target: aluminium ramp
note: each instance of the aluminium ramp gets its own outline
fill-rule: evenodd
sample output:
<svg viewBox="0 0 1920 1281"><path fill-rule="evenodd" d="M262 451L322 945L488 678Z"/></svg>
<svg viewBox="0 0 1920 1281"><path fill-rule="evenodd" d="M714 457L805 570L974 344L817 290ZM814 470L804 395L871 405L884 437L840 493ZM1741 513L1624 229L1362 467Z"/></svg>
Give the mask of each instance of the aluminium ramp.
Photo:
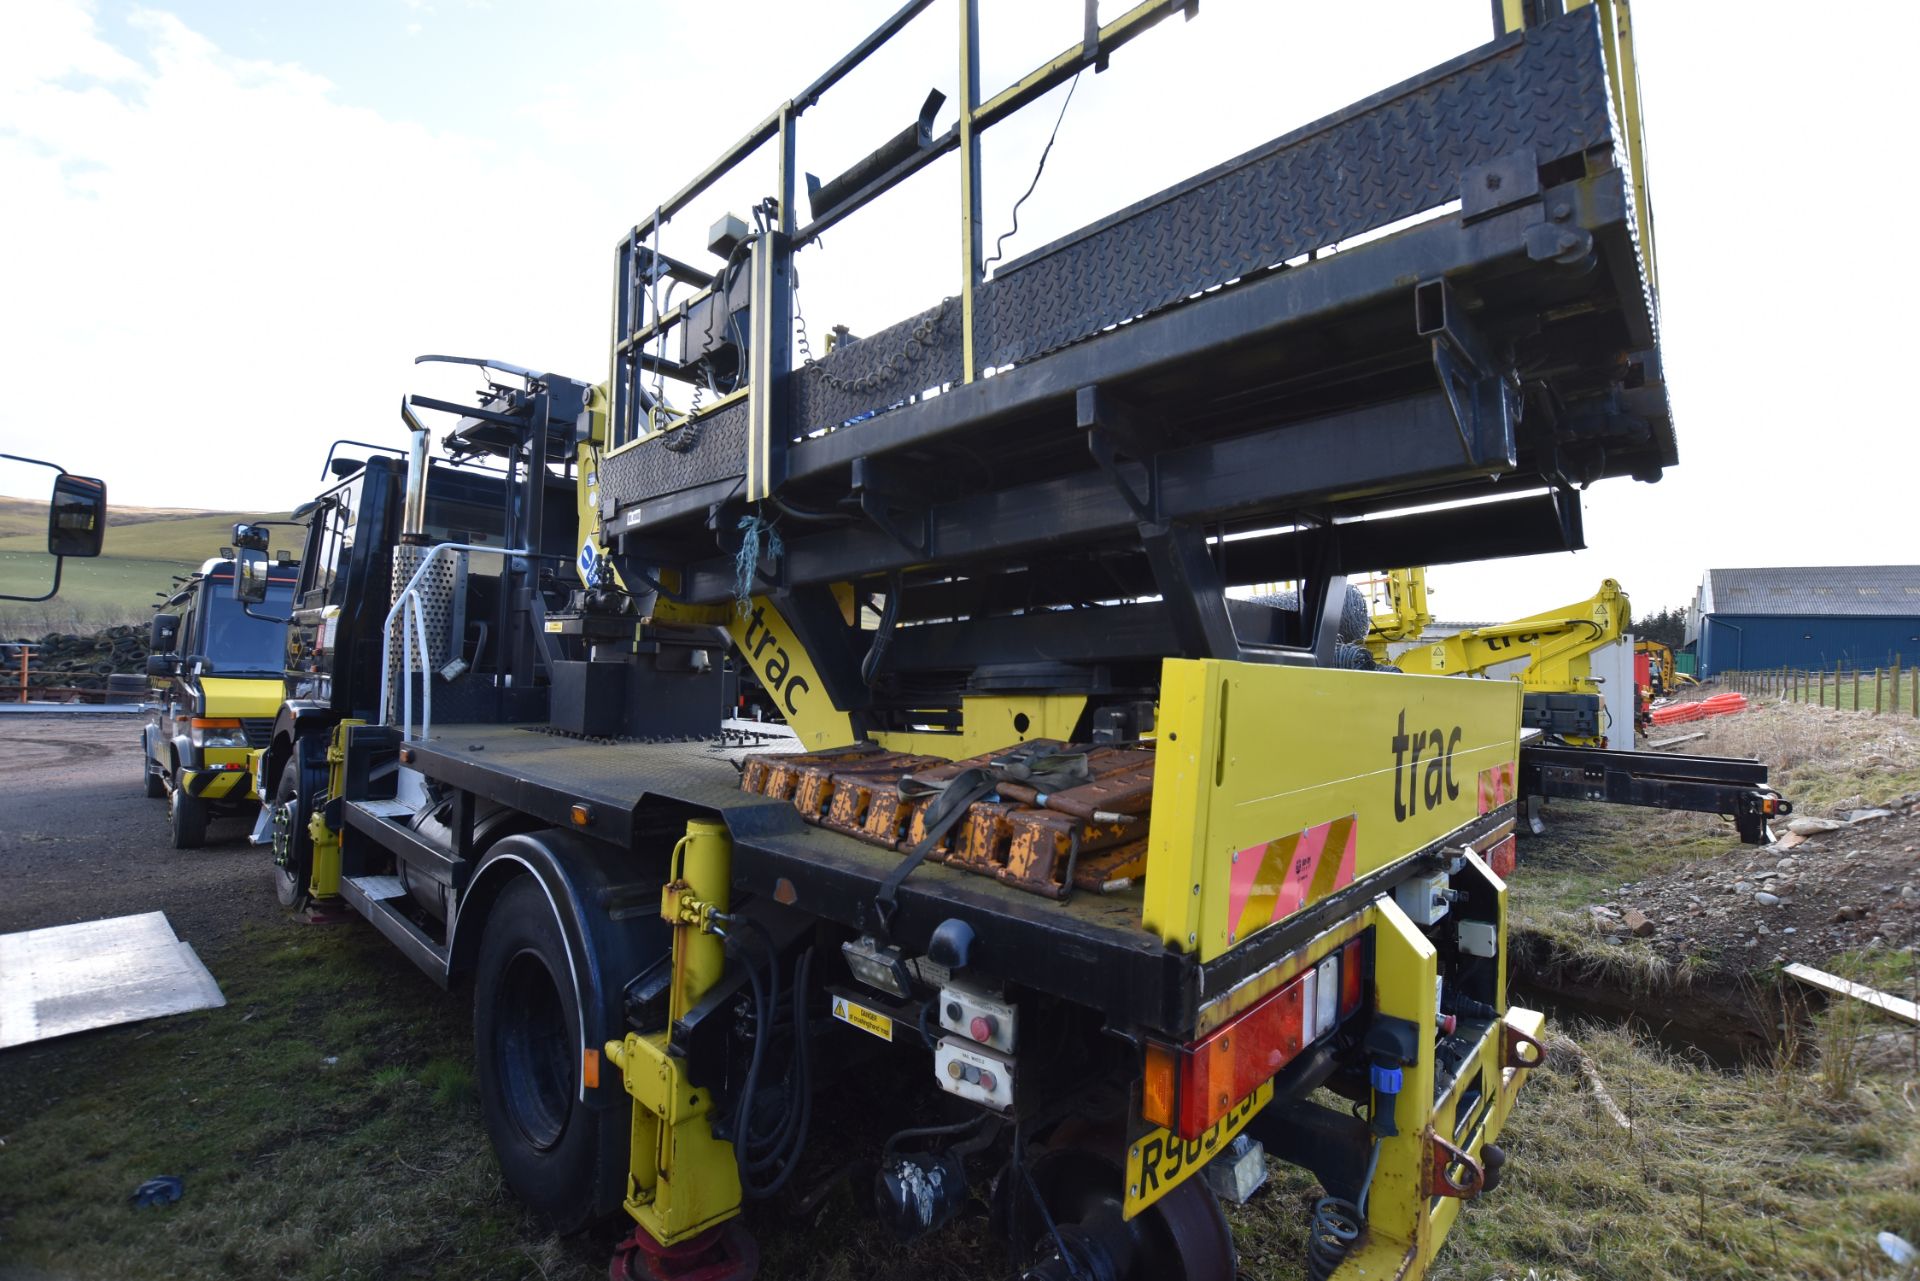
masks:
<svg viewBox="0 0 1920 1281"><path fill-rule="evenodd" d="M176 937L164 913L154 912L0 935L0 1050L87 1030L227 1004L221 989L189 945Z"/></svg>

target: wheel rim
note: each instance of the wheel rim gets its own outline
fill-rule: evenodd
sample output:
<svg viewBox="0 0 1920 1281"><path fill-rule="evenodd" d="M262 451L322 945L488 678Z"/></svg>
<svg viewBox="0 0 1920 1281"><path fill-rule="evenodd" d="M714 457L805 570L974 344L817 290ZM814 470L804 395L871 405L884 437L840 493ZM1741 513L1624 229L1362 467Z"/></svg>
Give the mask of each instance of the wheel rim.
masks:
<svg viewBox="0 0 1920 1281"><path fill-rule="evenodd" d="M531 950L522 950L508 962L500 987L497 1012L496 1061L506 1112L528 1143L541 1150L551 1149L563 1136L574 1087L570 1046L558 984L542 956Z"/></svg>
<svg viewBox="0 0 1920 1281"><path fill-rule="evenodd" d="M275 865L285 874L295 874L292 866L294 849L293 830L296 801L290 798L274 804L271 813L271 839Z"/></svg>

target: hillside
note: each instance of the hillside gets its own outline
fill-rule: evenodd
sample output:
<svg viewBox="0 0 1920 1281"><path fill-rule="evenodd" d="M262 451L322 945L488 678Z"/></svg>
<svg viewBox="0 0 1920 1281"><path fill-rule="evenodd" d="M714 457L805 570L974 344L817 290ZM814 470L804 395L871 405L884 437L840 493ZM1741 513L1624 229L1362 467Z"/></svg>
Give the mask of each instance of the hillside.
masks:
<svg viewBox="0 0 1920 1281"><path fill-rule="evenodd" d="M0 602L0 637L36 637L47 632L91 630L113 624L144 621L159 591L169 587L174 576L189 573L229 541L233 523L258 517L285 519L286 514L111 506L103 554L96 560L67 560L59 596L36 604ZM45 506L36 500L0 497L0 591L29 595L44 590L51 580L52 562L44 553ZM279 530L287 550L299 550L293 541L299 530Z"/></svg>

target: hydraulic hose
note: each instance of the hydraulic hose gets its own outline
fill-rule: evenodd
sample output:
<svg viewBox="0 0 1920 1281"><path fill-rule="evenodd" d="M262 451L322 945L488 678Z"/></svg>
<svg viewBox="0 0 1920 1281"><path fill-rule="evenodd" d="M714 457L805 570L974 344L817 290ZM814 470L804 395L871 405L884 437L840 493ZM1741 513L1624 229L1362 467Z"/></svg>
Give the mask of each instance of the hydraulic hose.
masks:
<svg viewBox="0 0 1920 1281"><path fill-rule="evenodd" d="M742 927L753 929L767 949L767 974L765 978L743 947L735 946L746 968L754 1009L754 1044L734 1115L734 1141L743 1194L747 1199L761 1199L777 1194L797 1169L810 1126L811 1110L810 1052L806 1007L814 950L804 952L795 970L790 1001L792 1046L788 1063L786 1101L780 1124L769 1134L757 1133L753 1126L753 1107L767 1059L769 1043L778 1032L780 996L777 949L765 927L749 917L724 916L718 918L735 927L734 935L722 935L739 941Z"/></svg>

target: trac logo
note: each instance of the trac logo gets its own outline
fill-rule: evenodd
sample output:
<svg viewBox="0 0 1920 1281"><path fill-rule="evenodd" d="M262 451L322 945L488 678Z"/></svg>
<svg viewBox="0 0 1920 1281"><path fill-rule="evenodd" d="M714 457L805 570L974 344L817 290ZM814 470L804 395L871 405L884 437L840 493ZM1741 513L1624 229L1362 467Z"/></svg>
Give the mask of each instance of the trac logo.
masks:
<svg viewBox="0 0 1920 1281"><path fill-rule="evenodd" d="M1396 821L1405 821L1419 813L1438 809L1444 800L1456 800L1461 792L1454 774L1454 756L1463 734L1463 727L1417 729L1410 735L1407 726L1407 712L1403 709L1399 714L1397 731L1390 742L1395 756L1394 785L1394 810ZM1424 775L1422 769L1423 755L1425 760Z"/></svg>
<svg viewBox="0 0 1920 1281"><path fill-rule="evenodd" d="M740 646L742 651L760 672L769 691L775 694L789 715L799 715L795 700L801 692L810 692L811 686L804 676L793 670L793 661L786 649L779 644L771 628L766 624L764 606L756 603Z"/></svg>

